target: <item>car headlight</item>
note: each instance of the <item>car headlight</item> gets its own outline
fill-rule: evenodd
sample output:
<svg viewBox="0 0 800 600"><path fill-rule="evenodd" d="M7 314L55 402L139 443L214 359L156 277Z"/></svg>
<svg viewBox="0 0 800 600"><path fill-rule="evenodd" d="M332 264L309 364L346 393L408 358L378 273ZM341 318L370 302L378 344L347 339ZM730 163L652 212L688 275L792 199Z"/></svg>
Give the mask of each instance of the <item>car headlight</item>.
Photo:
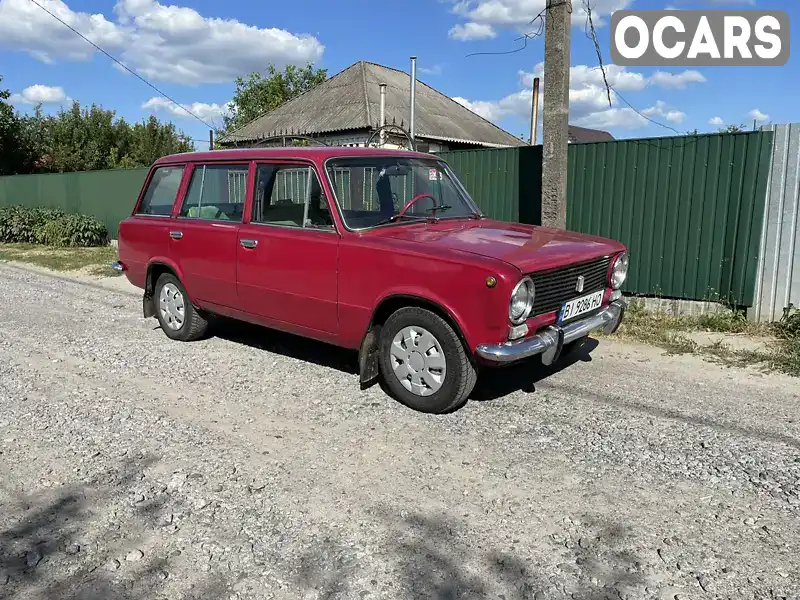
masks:
<svg viewBox="0 0 800 600"><path fill-rule="evenodd" d="M516 285L511 295L509 305L509 319L515 325L523 322L529 317L533 307L535 292L533 281L529 278L525 277Z"/></svg>
<svg viewBox="0 0 800 600"><path fill-rule="evenodd" d="M629 261L627 253L622 253L616 260L613 266L610 278L611 287L615 290L617 290L621 288L627 277Z"/></svg>

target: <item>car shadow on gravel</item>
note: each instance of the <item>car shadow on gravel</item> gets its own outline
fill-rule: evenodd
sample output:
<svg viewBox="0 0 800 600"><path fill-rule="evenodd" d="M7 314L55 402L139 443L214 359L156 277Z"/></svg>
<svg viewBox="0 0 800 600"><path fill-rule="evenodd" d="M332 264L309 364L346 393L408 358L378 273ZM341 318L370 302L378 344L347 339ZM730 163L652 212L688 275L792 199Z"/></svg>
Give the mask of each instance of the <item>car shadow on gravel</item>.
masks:
<svg viewBox="0 0 800 600"><path fill-rule="evenodd" d="M337 370L352 375L358 375L358 352L343 349L326 343L231 319L217 317L213 327L213 336L224 340ZM592 361L591 352L600 345L596 339L589 338L553 365L545 366L538 355L506 367L484 369L480 372L476 386L468 400L489 401L498 399L518 391L530 393L535 392L535 384L548 377L581 362ZM392 396L383 382L378 381L384 392Z"/></svg>
<svg viewBox="0 0 800 600"><path fill-rule="evenodd" d="M170 557L155 553L151 556L134 554L126 556L138 536L148 532L147 523L136 516L127 518L118 512L120 505L129 502L133 490L145 470L156 461L145 456L126 460L117 468L112 468L97 474L89 484L58 485L32 493L2 496L0 516L0 599L22 597L27 598L89 600L143 600L160 597L163 589L170 583ZM199 576L187 598L217 598L226 596L227 582L219 577L206 581Z"/></svg>
<svg viewBox="0 0 800 600"><path fill-rule="evenodd" d="M353 375L358 375L358 353L315 340L244 322L220 317L216 317L211 334L218 338L280 355L331 368Z"/></svg>
<svg viewBox="0 0 800 600"><path fill-rule="evenodd" d="M596 600L638 598L642 596L646 583L641 559L631 549L630 532L622 526L587 517L576 523L570 520L556 533L520 532L520 537L544 538L545 548L538 547L536 556L520 539L507 539L501 550L472 530L465 521L452 516L417 513L399 515L386 507L381 512L386 543L377 558L387 564L381 569L387 576L371 579L362 575L363 562L353 558L352 546L340 537L327 537L309 548L299 561L295 583L303 590L314 591L316 598L357 598L390 597L400 600L411 599L452 600L458 598L520 600L568 598L579 600Z"/></svg>
<svg viewBox="0 0 800 600"><path fill-rule="evenodd" d="M492 401L516 392L534 393L538 382L564 370L570 368L579 363L592 361L591 353L600 345L596 339L588 338L580 346L575 348L568 354L560 358L555 364L548 366L543 365L539 356L532 357L506 367L481 369L477 383L470 397L474 401Z"/></svg>

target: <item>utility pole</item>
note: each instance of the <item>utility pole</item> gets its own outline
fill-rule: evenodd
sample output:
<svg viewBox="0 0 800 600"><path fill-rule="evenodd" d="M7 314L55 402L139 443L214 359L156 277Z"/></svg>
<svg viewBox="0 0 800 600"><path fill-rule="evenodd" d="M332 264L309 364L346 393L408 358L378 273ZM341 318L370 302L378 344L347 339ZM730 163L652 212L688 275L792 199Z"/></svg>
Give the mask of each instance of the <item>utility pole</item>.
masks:
<svg viewBox="0 0 800 600"><path fill-rule="evenodd" d="M546 0L543 113L543 160L541 216L542 225L566 230L566 202L567 182L569 95L571 15L569 0Z"/></svg>
<svg viewBox="0 0 800 600"><path fill-rule="evenodd" d="M533 80L533 87L531 111L530 138L530 145L532 146L536 145L538 124L539 102L539 96L540 78L536 76Z"/></svg>
<svg viewBox="0 0 800 600"><path fill-rule="evenodd" d="M209 130L209 150L213 150L214 148L214 132L213 130Z"/></svg>

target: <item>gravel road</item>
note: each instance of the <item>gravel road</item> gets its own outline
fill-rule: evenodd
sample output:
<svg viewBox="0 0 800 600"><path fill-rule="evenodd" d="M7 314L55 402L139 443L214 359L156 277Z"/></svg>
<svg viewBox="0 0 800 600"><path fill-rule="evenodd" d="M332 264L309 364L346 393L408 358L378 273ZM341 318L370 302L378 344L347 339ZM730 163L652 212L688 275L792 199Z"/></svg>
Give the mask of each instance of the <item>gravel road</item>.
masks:
<svg viewBox="0 0 800 600"><path fill-rule="evenodd" d="M139 295L5 264L0 269L0 598L154 599L201 598L579 599L800 598L800 385L797 380L719 367L691 357L665 357L656 349L606 341L555 373L531 364L482 377L470 403L452 415L424 416L396 404L377 387L359 391L353 354L254 327L226 324L212 340L186 344L169 341L153 320L142 319Z"/></svg>

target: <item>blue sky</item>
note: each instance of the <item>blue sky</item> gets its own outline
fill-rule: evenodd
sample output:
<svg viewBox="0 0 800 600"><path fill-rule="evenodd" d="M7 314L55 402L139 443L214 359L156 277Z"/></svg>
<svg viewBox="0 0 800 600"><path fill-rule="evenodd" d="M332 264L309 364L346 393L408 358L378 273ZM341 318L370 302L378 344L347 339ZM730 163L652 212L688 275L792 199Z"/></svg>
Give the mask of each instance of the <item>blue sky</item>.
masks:
<svg viewBox="0 0 800 600"><path fill-rule="evenodd" d="M541 74L544 38L530 40L524 50L512 54L468 57L468 53L509 51L521 45L515 39L530 29L529 21L543 8L545 0L409 0L391 4L377 0L297 0L285 3L274 0L173 0L176 4L154 0L36 0L210 124L222 122L220 116L232 94L234 77L273 64L314 62L331 75L362 59L408 71L409 55L417 55L420 80L467 105L515 135L528 134L532 76ZM611 83L633 107L661 125L649 122L617 97L609 109L599 77L596 54L582 27L581 0L572 0L575 7L572 33L571 124L607 129L619 137L668 135L689 130L713 131L722 124L782 123L799 121L800 71L796 57L783 67L669 69L608 67ZM208 129L103 56L29 0L0 0L0 72L18 110L30 110L35 102L44 102L45 111L55 111L72 99L109 108L131 121L153 114L172 121L194 139L207 140ZM710 8L780 8L798 23L800 4L797 0L588 0L601 23L598 33L605 62L609 60L608 15L617 9Z"/></svg>

